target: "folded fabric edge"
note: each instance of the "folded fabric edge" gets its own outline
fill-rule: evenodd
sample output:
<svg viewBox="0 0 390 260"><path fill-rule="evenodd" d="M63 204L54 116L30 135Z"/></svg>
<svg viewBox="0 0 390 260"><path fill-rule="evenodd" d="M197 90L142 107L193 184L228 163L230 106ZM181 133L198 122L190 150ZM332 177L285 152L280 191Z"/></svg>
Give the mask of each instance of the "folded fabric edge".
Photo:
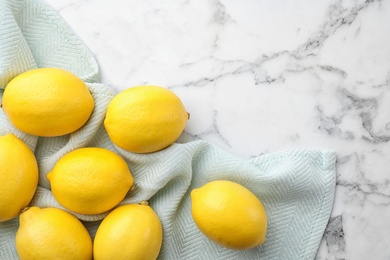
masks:
<svg viewBox="0 0 390 260"><path fill-rule="evenodd" d="M332 150L324 150L312 148L301 148L299 149L290 149L269 153L263 154L249 160L255 165L253 166L260 167L265 162L281 163L290 159L293 161L297 158L304 159L318 170L320 178L323 179L324 186L322 186L322 198L318 201L320 202L315 209L315 217L310 228L308 235L305 240L304 246L299 251L297 259L314 259L316 254L332 211L335 197L336 176L336 153Z"/></svg>
<svg viewBox="0 0 390 260"><path fill-rule="evenodd" d="M305 252L304 250L301 259L314 259L316 254L330 217L332 212L335 197L336 179L336 155L334 151L317 151L322 157L322 167L324 175L328 176L327 187L324 188L324 195L322 200L322 204L318 211L316 221L313 225L312 230L312 239L308 239L308 243Z"/></svg>

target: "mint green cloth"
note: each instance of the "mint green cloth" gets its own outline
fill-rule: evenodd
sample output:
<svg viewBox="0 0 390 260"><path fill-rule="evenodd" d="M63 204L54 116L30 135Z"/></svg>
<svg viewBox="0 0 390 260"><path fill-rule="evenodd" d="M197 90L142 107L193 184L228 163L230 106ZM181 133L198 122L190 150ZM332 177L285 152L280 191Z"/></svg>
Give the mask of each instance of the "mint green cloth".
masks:
<svg viewBox="0 0 390 260"><path fill-rule="evenodd" d="M30 205L61 207L52 196L46 175L61 156L77 148L88 146L104 147L116 152L125 158L134 177L137 188L125 198L122 204L139 202L147 199L162 221L164 236L159 259L314 259L333 206L336 176L335 165L336 157L334 152L309 149L292 150L270 153L248 160L238 158L205 141L196 141L183 144L175 144L162 151L146 155L130 153L114 146L110 141L102 124L107 106L115 93L110 87L100 83L98 66L90 51L55 11L42 0L0 0L0 97L8 82L17 75L27 70L39 67L58 67L66 69L76 74L86 82L95 100L95 109L88 123L81 129L67 136L51 138L39 138L24 133L14 128L0 108L0 134L13 133L27 143L37 157L40 172L39 187ZM191 217L191 200L189 194L193 188L199 187L207 182L220 179L230 180L242 184L252 191L264 204L269 220L267 238L263 245L250 250L236 251L223 248L204 237L197 228ZM18 259L15 249L14 238L18 225L18 218L0 224L0 259ZM104 214L90 216L74 214L84 222L93 237Z"/></svg>

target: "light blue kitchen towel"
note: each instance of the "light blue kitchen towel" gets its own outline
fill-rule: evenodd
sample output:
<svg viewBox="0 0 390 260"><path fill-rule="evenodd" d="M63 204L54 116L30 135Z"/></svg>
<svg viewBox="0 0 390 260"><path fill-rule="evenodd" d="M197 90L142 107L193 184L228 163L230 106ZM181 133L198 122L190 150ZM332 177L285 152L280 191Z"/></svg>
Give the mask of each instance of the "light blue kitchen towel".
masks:
<svg viewBox="0 0 390 260"><path fill-rule="evenodd" d="M39 67L60 67L76 74L86 82L95 100L95 109L88 123L81 129L69 135L52 138L40 138L26 134L14 128L0 108L0 134L13 133L27 143L37 157L40 172L39 185L31 204L43 207L61 207L53 197L46 176L58 159L68 152L81 147L94 146L107 148L123 156L134 176L136 189L128 194L121 204L134 203L147 200L161 219L163 226L163 243L159 259L262 259L298 260L314 259L331 212L334 198L336 174L336 157L334 152L306 149L282 151L265 154L249 160L240 159L205 141L197 141L181 144L177 143L159 152L144 155L127 152L113 145L109 139L102 124L107 106L115 93L110 87L100 83L99 68L91 52L55 11L42 0L0 0L0 98L8 82L17 75L27 70ZM197 228L191 216L191 200L189 195L192 189L211 181L221 179L235 181L247 187L263 202L268 215L268 230L266 242L262 245L250 250L238 251L226 249L208 240ZM18 218L0 224L0 259L18 259L15 249L15 233L18 227ZM86 215L74 214L84 223L93 237L104 214L96 215Z"/></svg>

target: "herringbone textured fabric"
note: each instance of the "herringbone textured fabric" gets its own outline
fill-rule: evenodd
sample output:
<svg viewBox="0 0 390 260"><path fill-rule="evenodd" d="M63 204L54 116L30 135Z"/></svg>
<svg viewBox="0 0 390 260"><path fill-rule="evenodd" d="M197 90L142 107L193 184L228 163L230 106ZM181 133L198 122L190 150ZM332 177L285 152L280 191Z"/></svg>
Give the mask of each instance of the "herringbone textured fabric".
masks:
<svg viewBox="0 0 390 260"><path fill-rule="evenodd" d="M111 143L102 124L107 106L115 93L110 87L100 83L98 67L93 55L55 11L41 0L0 0L0 97L8 82L17 75L29 69L40 67L58 67L66 69L76 74L86 82L95 100L95 109L89 121L82 129L68 136L52 138L37 138L15 129L0 109L0 135L12 132L28 144L34 150L39 163L40 177L39 186L31 204L43 207L51 206L61 207L52 196L46 176L58 159L66 153L80 147L91 146L104 147L120 154L126 159L135 179L137 189L121 203L123 204L148 200L162 221L164 234L160 259L298 259L313 259L318 247L333 205L336 175L335 168L336 158L334 152L305 149L266 154L250 160L239 159L204 141L176 144L162 151L146 155L130 153L116 147ZM240 183L247 187L261 199L270 218L266 243L254 249L243 251L235 251L222 248L205 238L196 227L191 217L191 202L189 194L192 189L216 179L226 179ZM14 243L14 238L18 225L18 218L0 224L0 259L17 259ZM90 216L74 214L84 222L93 236L104 214Z"/></svg>

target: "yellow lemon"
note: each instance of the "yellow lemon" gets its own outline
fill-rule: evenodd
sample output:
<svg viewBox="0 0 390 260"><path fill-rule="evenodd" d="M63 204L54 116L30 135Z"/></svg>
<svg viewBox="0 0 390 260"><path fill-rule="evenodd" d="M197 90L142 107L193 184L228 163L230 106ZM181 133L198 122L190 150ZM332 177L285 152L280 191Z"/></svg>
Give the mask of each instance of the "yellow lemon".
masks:
<svg viewBox="0 0 390 260"><path fill-rule="evenodd" d="M240 250L253 248L265 242L267 226L267 218L265 209L259 199L249 190L243 186L234 182L222 180L210 182L199 188L195 189L191 192L192 204L192 215L195 223L203 234L211 240L227 248Z"/></svg>
<svg viewBox="0 0 390 260"><path fill-rule="evenodd" d="M84 125L90 117L94 107L94 100L85 83L75 75L67 71L56 68L40 68L25 72L17 76L9 82L5 89L3 94L2 105L4 112L13 125L20 130L32 135L41 136L61 136L75 131Z"/></svg>
<svg viewBox="0 0 390 260"><path fill-rule="evenodd" d="M91 147L77 149L64 155L56 164L47 177L50 182L53 195L60 204L71 211L82 214L98 214L109 210L116 206L126 195L133 184L134 180L127 164L122 157L113 152L103 148Z"/></svg>
<svg viewBox="0 0 390 260"><path fill-rule="evenodd" d="M98 228L94 241L93 251L95 260L109 260L113 259L120 260L149 260L156 259L160 251L162 243L162 226L159 218L152 208L144 201L139 204L130 204L118 207L107 215Z"/></svg>
<svg viewBox="0 0 390 260"><path fill-rule="evenodd" d="M43 259L80 260L88 260L92 259L92 239L84 225L73 215L63 210L55 208L44 208L32 207L21 213L19 221L20 225L17 231L15 240L16 244L16 250L20 260L39 260Z"/></svg>
<svg viewBox="0 0 390 260"><path fill-rule="evenodd" d="M162 87L154 86L136 86L123 91L116 95L111 101L108 107L104 124L109 136L113 143L122 148L129 151L139 153L148 153L157 151L165 148L175 142L182 132L189 117L183 104L177 95L172 91Z"/></svg>
<svg viewBox="0 0 390 260"><path fill-rule="evenodd" d="M8 220L18 216L21 212L30 202L36 190L38 182L38 168L36 159L33 153L25 143L12 134L8 134L0 137L0 222Z"/></svg>

